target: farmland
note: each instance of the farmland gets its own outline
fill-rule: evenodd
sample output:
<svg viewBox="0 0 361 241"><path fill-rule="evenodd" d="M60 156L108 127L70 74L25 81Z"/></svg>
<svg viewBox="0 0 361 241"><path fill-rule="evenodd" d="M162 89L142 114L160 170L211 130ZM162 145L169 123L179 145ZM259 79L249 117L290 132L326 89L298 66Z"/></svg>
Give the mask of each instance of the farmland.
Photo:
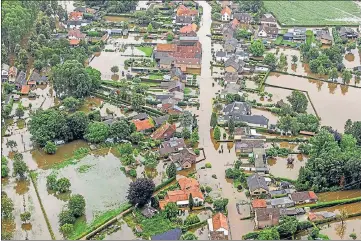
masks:
<svg viewBox="0 0 361 241"><path fill-rule="evenodd" d="M352 1L264 1L264 5L267 11L272 12L282 26L316 26L339 25L357 25L361 20L361 12L359 7Z"/></svg>

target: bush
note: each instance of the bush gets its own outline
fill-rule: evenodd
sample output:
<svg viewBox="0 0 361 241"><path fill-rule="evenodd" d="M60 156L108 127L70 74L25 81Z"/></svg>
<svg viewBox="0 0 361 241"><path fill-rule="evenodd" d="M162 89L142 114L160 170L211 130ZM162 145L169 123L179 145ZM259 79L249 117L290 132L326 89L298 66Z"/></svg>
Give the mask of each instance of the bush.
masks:
<svg viewBox="0 0 361 241"><path fill-rule="evenodd" d="M71 184L69 180L70 179L64 178L59 178L61 179L57 180L56 186L56 190L61 193L64 193L69 191Z"/></svg>
<svg viewBox="0 0 361 241"><path fill-rule="evenodd" d="M210 186L206 186L205 189L206 192L209 193L213 190L212 189Z"/></svg>
<svg viewBox="0 0 361 241"><path fill-rule="evenodd" d="M78 194L74 195L72 195L69 201L68 206L69 210L75 217L79 217L83 215L84 215L85 211L85 200L83 196Z"/></svg>
<svg viewBox="0 0 361 241"><path fill-rule="evenodd" d="M207 168L212 168L212 167L211 163L206 163L205 166Z"/></svg>
<svg viewBox="0 0 361 241"><path fill-rule="evenodd" d="M74 224L76 220L76 218L75 218L70 210L64 210L59 214L58 219L59 217L59 222L60 226L62 226L66 224Z"/></svg>
<svg viewBox="0 0 361 241"><path fill-rule="evenodd" d="M135 178L137 175L137 173L135 169L131 169L128 171L128 175L130 175L130 176Z"/></svg>
<svg viewBox="0 0 361 241"><path fill-rule="evenodd" d="M57 148L54 142L50 141L47 141L45 147L44 145L44 149L45 153L50 154L55 154L55 153L57 149Z"/></svg>
<svg viewBox="0 0 361 241"><path fill-rule="evenodd" d="M198 148L194 150L194 152L197 156L198 155L200 154L200 150Z"/></svg>
<svg viewBox="0 0 361 241"><path fill-rule="evenodd" d="M195 214L190 214L186 219L184 223L186 225L190 225L200 222L200 221L199 217Z"/></svg>
<svg viewBox="0 0 361 241"><path fill-rule="evenodd" d="M205 199L205 202L211 204L213 203L213 200L211 196L207 196Z"/></svg>
<svg viewBox="0 0 361 241"><path fill-rule="evenodd" d="M216 174L212 174L212 178L217 179L217 178Z"/></svg>
<svg viewBox="0 0 361 241"><path fill-rule="evenodd" d="M30 220L31 216L31 213L28 211L25 212L20 214L21 221L26 223L26 222Z"/></svg>

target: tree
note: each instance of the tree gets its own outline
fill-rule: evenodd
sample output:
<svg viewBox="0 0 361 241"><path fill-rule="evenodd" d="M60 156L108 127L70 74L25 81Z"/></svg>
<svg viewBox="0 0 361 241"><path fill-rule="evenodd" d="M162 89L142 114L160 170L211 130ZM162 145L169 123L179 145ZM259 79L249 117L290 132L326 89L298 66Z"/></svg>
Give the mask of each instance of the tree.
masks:
<svg viewBox="0 0 361 241"><path fill-rule="evenodd" d="M13 157L14 160L17 161L22 161L23 159L23 154L22 154L17 151L16 151Z"/></svg>
<svg viewBox="0 0 361 241"><path fill-rule="evenodd" d="M186 111L185 110L181 116L181 125L184 127L188 127L192 124L193 120L193 117L191 113L192 112Z"/></svg>
<svg viewBox="0 0 361 241"><path fill-rule="evenodd" d="M171 220L177 217L178 212L178 208L177 204L173 202L168 202L170 203L167 203L164 209L165 215L166 213L167 218Z"/></svg>
<svg viewBox="0 0 361 241"><path fill-rule="evenodd" d="M26 222L30 221L31 215L32 214L28 211L25 212L20 214L21 221L25 223L28 223Z"/></svg>
<svg viewBox="0 0 361 241"><path fill-rule="evenodd" d="M135 159L133 153L133 146L129 143L125 143L119 146L118 151L119 152L121 161L123 164L124 165L130 165L134 163L135 161Z"/></svg>
<svg viewBox="0 0 361 241"><path fill-rule="evenodd" d="M80 100L75 98L71 96L72 97L68 97L63 100L62 104L66 107L68 111L72 111L72 112L78 109L82 103L81 102Z"/></svg>
<svg viewBox="0 0 361 241"><path fill-rule="evenodd" d="M151 23L149 23L147 27L147 31L148 33L153 31L153 27Z"/></svg>
<svg viewBox="0 0 361 241"><path fill-rule="evenodd" d="M74 140L79 139L83 139L84 137L84 135L88 127L89 122L89 118L85 113L81 111L78 111L68 116L67 117L67 124L71 134L70 135L69 139L73 139Z"/></svg>
<svg viewBox="0 0 361 241"><path fill-rule="evenodd" d="M189 203L188 204L190 212L191 211L193 210L194 203L192 195L192 193L190 193L189 196Z"/></svg>
<svg viewBox="0 0 361 241"><path fill-rule="evenodd" d="M292 63L295 64L296 64L297 60L298 62L298 57L296 55L292 55L291 59L292 57Z"/></svg>
<svg viewBox="0 0 361 241"><path fill-rule="evenodd" d="M146 102L145 101L144 95L137 93L133 93L131 99L131 104L133 108L137 111L141 110L143 106L144 106Z"/></svg>
<svg viewBox="0 0 361 241"><path fill-rule="evenodd" d="M55 154L55 153L57 149L57 148L54 142L50 141L47 141L45 146L44 149L45 153L50 154Z"/></svg>
<svg viewBox="0 0 361 241"><path fill-rule="evenodd" d="M346 68L342 73L342 79L344 84L349 84L352 77L352 72L350 70L346 70Z"/></svg>
<svg viewBox="0 0 361 241"><path fill-rule="evenodd" d="M275 70L277 65L277 56L276 58L275 54L271 53L267 53L263 61L265 64L271 67L271 70Z"/></svg>
<svg viewBox="0 0 361 241"><path fill-rule="evenodd" d="M100 87L101 81L101 72L98 70L89 66L85 68L85 70L88 75L90 79L92 84L91 89L95 89Z"/></svg>
<svg viewBox="0 0 361 241"><path fill-rule="evenodd" d="M191 137L191 133L188 128L185 127L183 128L181 133L183 138L185 139L189 139Z"/></svg>
<svg viewBox="0 0 361 241"><path fill-rule="evenodd" d="M361 145L361 121L357 121L353 122L350 119L346 121L345 127L345 134L351 134L357 141L358 145Z"/></svg>
<svg viewBox="0 0 361 241"><path fill-rule="evenodd" d="M85 211L85 207L86 205L85 200L83 196L79 194L75 194L77 195L72 195L68 203L68 207L70 212L76 217L80 217L80 216L84 215Z"/></svg>
<svg viewBox="0 0 361 241"><path fill-rule="evenodd" d="M133 131L132 125L134 125L132 122L131 125L128 121L124 120L113 122L110 128L110 133L111 137L115 138L118 140L126 140L130 139L130 137Z"/></svg>
<svg viewBox="0 0 361 241"><path fill-rule="evenodd" d="M280 236L276 228L268 228L264 229L260 231L258 236L258 240L280 240Z"/></svg>
<svg viewBox="0 0 361 241"><path fill-rule="evenodd" d="M294 111L298 113L302 113L306 112L308 104L308 101L306 95L302 92L297 90L293 90L291 95L287 97L287 99L290 103Z"/></svg>
<svg viewBox="0 0 361 241"><path fill-rule="evenodd" d="M5 156L1 156L1 178L3 178L8 177L9 171L8 165L8 161L6 157Z"/></svg>
<svg viewBox="0 0 361 241"><path fill-rule="evenodd" d="M116 66L112 66L111 68L111 72L114 74L118 72L119 72L119 67L115 65Z"/></svg>
<svg viewBox="0 0 361 241"><path fill-rule="evenodd" d="M228 122L228 128L230 135L234 136L233 135L235 130L235 123L233 118L230 118Z"/></svg>
<svg viewBox="0 0 361 241"><path fill-rule="evenodd" d="M18 105L18 106L15 112L15 115L19 118L23 117L25 112L24 113L24 108L22 104L21 103L20 101Z"/></svg>
<svg viewBox="0 0 361 241"><path fill-rule="evenodd" d="M182 238L180 239L185 240L198 240L198 237L193 233L189 231L188 231L180 237Z"/></svg>
<svg viewBox="0 0 361 241"><path fill-rule="evenodd" d="M298 114L296 118L299 125L299 129L304 131L317 132L319 127L320 123L319 119L314 115L312 114Z"/></svg>
<svg viewBox="0 0 361 241"><path fill-rule="evenodd" d="M329 73L329 78L333 81L337 80L338 76L338 74L337 67L336 69L335 67L331 69Z"/></svg>
<svg viewBox="0 0 361 241"><path fill-rule="evenodd" d="M351 52L352 49L356 49L356 42L350 42L346 44L346 50L349 52Z"/></svg>
<svg viewBox="0 0 361 241"><path fill-rule="evenodd" d="M86 129L85 139L91 142L96 143L104 142L109 136L109 126L106 124L102 122L93 122L89 124L87 130Z"/></svg>
<svg viewBox="0 0 361 241"><path fill-rule="evenodd" d="M173 162L171 163L167 166L166 173L168 177L168 178L172 178L175 177L177 172L176 166Z"/></svg>
<svg viewBox="0 0 361 241"><path fill-rule="evenodd" d="M237 29L235 35L236 35L236 39L238 40L243 39L248 39L251 37L249 36L253 36L251 35L253 34L248 31L246 31L248 30L243 28L241 29Z"/></svg>
<svg viewBox="0 0 361 241"><path fill-rule="evenodd" d="M156 153L149 151L145 154L144 159L145 159L144 161L144 165L148 168L154 168L152 169L156 168L159 162L158 159L158 155Z"/></svg>
<svg viewBox="0 0 361 241"><path fill-rule="evenodd" d="M216 126L213 132L213 135L214 139L219 141L221 136L220 128L217 126Z"/></svg>
<svg viewBox="0 0 361 241"><path fill-rule="evenodd" d="M53 67L53 72L52 72L54 88L57 95L61 97L66 96L64 97L71 96L81 98L88 95L93 88L93 84L92 80L83 65L76 60L66 60L63 64L59 65Z"/></svg>
<svg viewBox="0 0 361 241"><path fill-rule="evenodd" d="M198 143L199 139L198 128L197 128L195 129L194 129L191 135L190 141L190 145L193 147Z"/></svg>
<svg viewBox="0 0 361 241"><path fill-rule="evenodd" d="M190 214L186 219L184 223L186 225L190 225L195 224L200 222L200 220L198 216L196 215L198 214Z"/></svg>
<svg viewBox="0 0 361 241"><path fill-rule="evenodd" d="M174 38L173 33L168 33L167 36L167 41L171 42L171 40L172 42Z"/></svg>
<svg viewBox="0 0 361 241"><path fill-rule="evenodd" d="M214 128L216 127L218 123L217 118L217 114L214 112L212 112L210 123L210 125L213 129Z"/></svg>
<svg viewBox="0 0 361 241"><path fill-rule="evenodd" d="M7 219L9 219L13 217L12 211L13 212L14 210L14 205L12 200L7 196L5 192L3 193L2 191L1 198L1 210L2 218Z"/></svg>
<svg viewBox="0 0 361 241"><path fill-rule="evenodd" d="M133 142L131 143L138 144L142 141L144 140L144 134L140 132L133 132L130 136L130 140Z"/></svg>
<svg viewBox="0 0 361 241"><path fill-rule="evenodd" d="M288 115L280 117L277 123L277 127L286 133L290 131L293 135L295 135L299 132L300 128L299 127L299 123L298 123L296 118L294 117L289 116L291 115Z"/></svg>
<svg viewBox="0 0 361 241"><path fill-rule="evenodd" d="M144 178L139 178L134 181L134 182L130 183L130 184L127 197L130 203L134 205L138 204L140 206L144 206L149 200L153 193L155 186L154 182L150 179Z"/></svg>
<svg viewBox="0 0 361 241"><path fill-rule="evenodd" d="M45 64L42 60L38 59L34 61L34 68L40 72L41 70L45 65Z"/></svg>
<svg viewBox="0 0 361 241"><path fill-rule="evenodd" d="M69 180L70 179L68 179L64 177L57 180L56 187L58 192L60 193L64 193L69 191L71 186L71 184Z"/></svg>
<svg viewBox="0 0 361 241"><path fill-rule="evenodd" d="M358 239L357 238L356 232L355 234L354 232L352 233L348 236L354 240Z"/></svg>
<svg viewBox="0 0 361 241"><path fill-rule="evenodd" d="M13 140L7 140L6 144L7 148L9 148L14 149L12 148L17 147L17 142Z"/></svg>
<svg viewBox="0 0 361 241"><path fill-rule="evenodd" d="M15 176L20 176L20 178L24 178L25 176L25 174L28 170L28 168L26 164L23 160L15 160L13 163L13 172Z"/></svg>
<svg viewBox="0 0 361 241"><path fill-rule="evenodd" d="M253 41L251 45L250 50L253 55L253 56L258 57L263 56L265 50L265 46L264 45L261 41L262 40L256 40L254 41Z"/></svg>
<svg viewBox="0 0 361 241"><path fill-rule="evenodd" d="M56 191L57 189L57 178L55 173L51 173L51 174L47 176L47 183L46 185L49 190Z"/></svg>
<svg viewBox="0 0 361 241"><path fill-rule="evenodd" d="M66 239L73 233L74 229L74 225L70 223L67 223L63 225L60 228L60 230L63 235L64 239Z"/></svg>
<svg viewBox="0 0 361 241"><path fill-rule="evenodd" d="M75 218L70 210L64 210L58 215L59 221L60 226L62 226L66 224L74 224L76 220L76 218Z"/></svg>
<svg viewBox="0 0 361 241"><path fill-rule="evenodd" d="M348 214L346 210L347 209L341 209L340 212L340 217L342 226L343 225L345 220L348 218Z"/></svg>
<svg viewBox="0 0 361 241"><path fill-rule="evenodd" d="M294 238L294 234L296 233L298 224L298 219L297 221L296 217L285 216L283 217L282 218L280 224L278 228L279 235L282 237L289 237L291 236L293 240Z"/></svg>
<svg viewBox="0 0 361 241"><path fill-rule="evenodd" d="M213 205L215 210L218 211L224 211L226 210L226 206L228 205L229 200L225 198L226 199L221 199L223 198L219 199L218 199L214 201Z"/></svg>

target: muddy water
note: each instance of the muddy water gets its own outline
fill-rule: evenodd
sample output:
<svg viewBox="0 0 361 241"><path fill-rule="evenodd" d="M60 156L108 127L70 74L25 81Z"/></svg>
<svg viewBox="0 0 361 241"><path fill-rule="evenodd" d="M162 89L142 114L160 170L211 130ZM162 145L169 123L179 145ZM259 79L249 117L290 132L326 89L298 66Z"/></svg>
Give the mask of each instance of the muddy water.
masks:
<svg viewBox="0 0 361 241"><path fill-rule="evenodd" d="M58 148L56 152L56 154L52 155L47 154L41 149L37 149L31 152L32 156L32 157L36 162L38 166L38 168L43 169L47 169L56 164L60 163L68 158L72 156L74 151L82 147L88 147L88 144L83 140L78 140L58 146Z"/></svg>
<svg viewBox="0 0 361 241"><path fill-rule="evenodd" d="M78 110L86 113L90 112L92 109L93 108L99 107L103 102L104 101L100 98L96 97L92 98L90 97L86 97L84 101L84 102L83 106Z"/></svg>
<svg viewBox="0 0 361 241"><path fill-rule="evenodd" d="M107 21L114 22L118 22L129 21L130 18L129 17L117 16L104 16L104 20Z"/></svg>
<svg viewBox="0 0 361 241"><path fill-rule="evenodd" d="M269 124L277 124L278 118L279 117L272 113L272 112L260 109L252 108L252 114L255 115L262 115L269 119Z"/></svg>
<svg viewBox="0 0 361 241"><path fill-rule="evenodd" d="M343 132L345 123L347 119L357 120L361 119L361 113L358 102L360 100L361 90L351 87L348 88L346 93L341 89L341 85L332 84L337 88L332 90L328 88L327 84L325 83L320 87L314 84L310 84L307 79L292 76L282 75L278 76L270 75L267 80L267 84L269 84L302 90L307 91L315 107L318 114L321 118L321 124L331 126L341 132ZM278 89L274 89L273 95L277 94ZM336 119L334 110L337 110L337 117Z"/></svg>
<svg viewBox="0 0 361 241"><path fill-rule="evenodd" d="M350 68L351 69L353 68L361 65L360 60L359 52L357 48L356 49L352 49L350 53L349 51L345 56L343 62L346 68Z"/></svg>
<svg viewBox="0 0 361 241"><path fill-rule="evenodd" d="M270 170L270 174L271 174L277 177L282 177L295 180L297 179L300 168L306 165L307 159L306 157L302 156L301 155L302 159L300 158L296 155L290 155L288 156L294 158L294 160L293 164L288 165L287 162L287 158L283 157L269 158L267 162Z"/></svg>
<svg viewBox="0 0 361 241"><path fill-rule="evenodd" d="M126 193L131 180L125 176L120 169L121 165L119 159L110 153L105 156L100 156L90 155L80 160L77 164L68 166L62 169L58 170L58 178L65 177L71 181L71 194L79 194L83 195L86 201L86 211L85 218L88 223L92 221L96 215L115 208L117 207L126 200ZM39 192L43 202L44 207L46 211L57 238L62 237L57 229L58 225L58 215L61 211L69 196L69 194L61 195L55 195L47 190L46 185L46 176L53 172L50 170L46 170L42 171L39 171L38 184ZM84 165L88 165L93 166L84 173L79 173L79 168Z"/></svg>
<svg viewBox="0 0 361 241"><path fill-rule="evenodd" d="M325 202L330 201L337 200L348 199L352 198L361 197L361 190L346 190L344 191L326 192L317 194L319 201Z"/></svg>
<svg viewBox="0 0 361 241"><path fill-rule="evenodd" d="M105 236L104 240L135 240L136 238L136 237L133 232L131 228L124 222L121 226L120 230L118 230L118 231Z"/></svg>
<svg viewBox="0 0 361 241"><path fill-rule="evenodd" d="M361 232L360 227L361 217L357 217L355 218L349 219L344 222L344 225L340 222L331 223L330 225L325 225L321 226L321 230L320 233L323 234L327 235L330 239L331 240L337 240L341 239L350 240L350 239L349 235L352 233L356 233L357 237L358 241L359 240L361 236Z"/></svg>
<svg viewBox="0 0 361 241"><path fill-rule="evenodd" d="M356 202L358 203L354 203L341 205L330 207L313 210L318 212L321 211L335 212L336 214L340 214L341 210L344 210L349 214L359 213L361 209L361 202Z"/></svg>
<svg viewBox="0 0 361 241"><path fill-rule="evenodd" d="M249 206L245 207L246 210L239 215L236 208L236 203L247 199L244 193L236 191L233 187L232 183L227 183L225 176L225 169L234 162L237 158L234 151L227 152L227 148L224 148L225 152L220 154L215 149L210 137L210 128L209 124L212 111L212 100L215 96L216 88L212 87L212 78L210 68L210 61L212 60L211 47L211 39L205 35L210 34L211 21L211 6L205 1L197 1L203 8L203 14L201 26L198 32L199 38L202 44L202 70L200 78L200 94L199 98L200 102L200 109L197 113L199 116L199 129L200 141L199 146L204 148L206 156L205 162L209 162L212 164L212 168L208 169L202 169L198 171L198 178L201 184L211 185L215 193L219 193L220 196L229 198L229 203L227 207L232 239L241 239L241 236L253 230L253 220L240 220L241 217L249 216ZM203 162L197 164L197 170L205 164ZM212 174L216 175L217 179L211 178Z"/></svg>

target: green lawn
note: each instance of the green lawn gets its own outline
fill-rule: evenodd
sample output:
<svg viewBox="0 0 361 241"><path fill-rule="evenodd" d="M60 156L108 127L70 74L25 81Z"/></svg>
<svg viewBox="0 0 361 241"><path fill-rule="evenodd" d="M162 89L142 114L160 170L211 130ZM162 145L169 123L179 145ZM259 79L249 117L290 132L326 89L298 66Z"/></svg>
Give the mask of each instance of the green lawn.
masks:
<svg viewBox="0 0 361 241"><path fill-rule="evenodd" d="M315 41L315 37L312 31L313 30L307 30L306 33L306 43L310 45L312 43Z"/></svg>
<svg viewBox="0 0 361 241"><path fill-rule="evenodd" d="M192 92L191 88L187 87L185 88L184 89L184 94L187 95L191 93Z"/></svg>
<svg viewBox="0 0 361 241"><path fill-rule="evenodd" d="M137 49L145 53L146 56L149 57L151 56L153 52L153 48L151 47L137 47Z"/></svg>
<svg viewBox="0 0 361 241"><path fill-rule="evenodd" d="M278 36L276 40L274 42L275 45L284 45L292 47L296 47L297 45L297 43L291 41L283 40L283 36Z"/></svg>
<svg viewBox="0 0 361 241"><path fill-rule="evenodd" d="M163 75L161 74L151 74L150 76L149 74L149 79L154 80L160 80L158 79L162 80L163 79Z"/></svg>
<svg viewBox="0 0 361 241"><path fill-rule="evenodd" d="M338 25L358 25L361 20L361 12L356 3L349 1L304 1L297 0L293 1L264 1L264 6L268 12L272 12L282 26L315 26Z"/></svg>

